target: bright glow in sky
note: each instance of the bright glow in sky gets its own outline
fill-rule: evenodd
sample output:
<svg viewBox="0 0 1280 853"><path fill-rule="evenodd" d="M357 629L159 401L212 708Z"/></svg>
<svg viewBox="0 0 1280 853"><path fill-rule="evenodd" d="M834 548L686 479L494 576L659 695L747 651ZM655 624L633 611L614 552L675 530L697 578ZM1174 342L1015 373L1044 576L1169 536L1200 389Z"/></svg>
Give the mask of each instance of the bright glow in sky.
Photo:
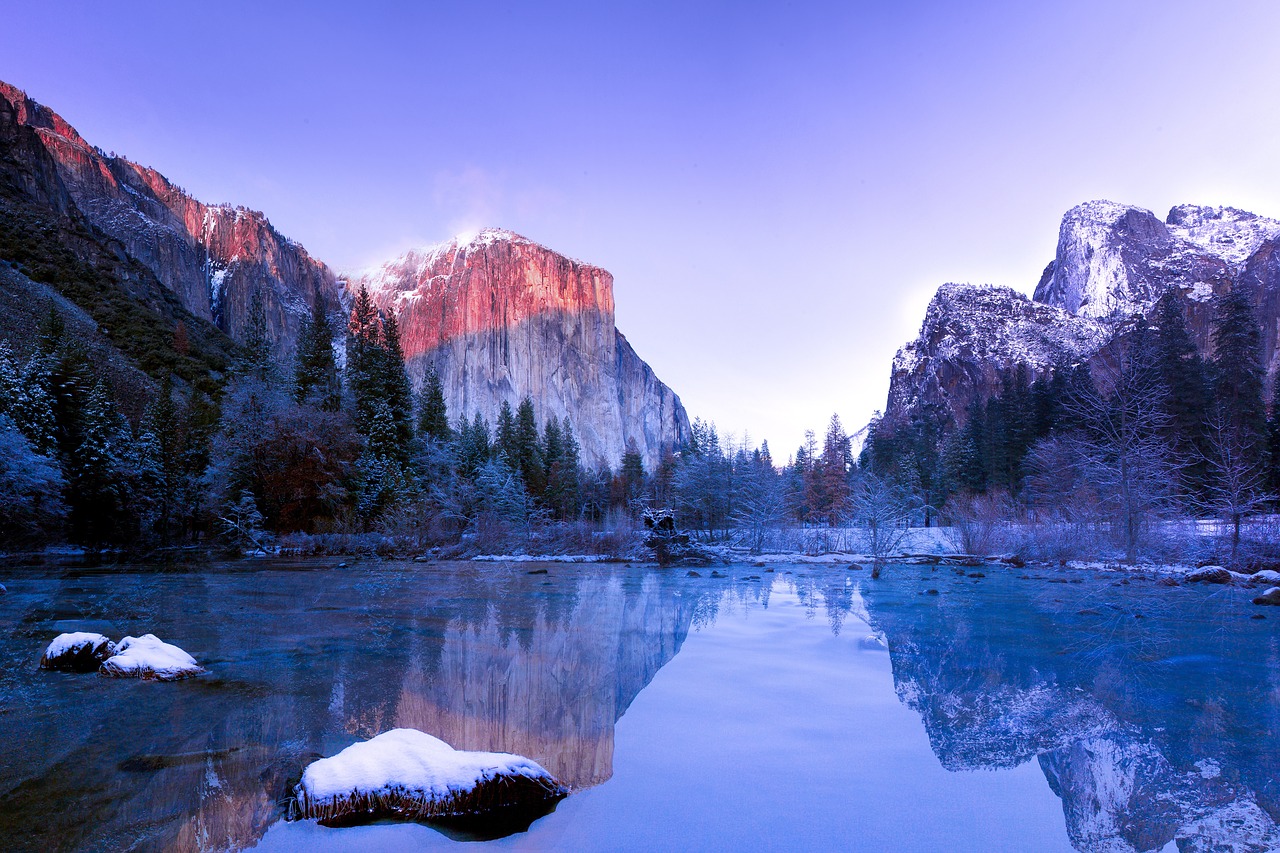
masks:
<svg viewBox="0 0 1280 853"><path fill-rule="evenodd" d="M904 3L651 3L620 10L610 3L299 3L20 3L7 10L0 76L61 113L93 143L158 169L203 200L232 202L263 210L280 230L341 271L363 267L484 224L505 227L614 273L618 326L693 414L769 442L778 458L791 454L808 427L820 432L834 410L852 431L883 405L893 352L916 333L931 292L944 281L992 282L1030 292L1054 250L1060 216L1075 203L1101 197L1165 212L1177 202L1224 204L1280 216L1280 171L1277 167L1280 5L1269 1Z"/></svg>

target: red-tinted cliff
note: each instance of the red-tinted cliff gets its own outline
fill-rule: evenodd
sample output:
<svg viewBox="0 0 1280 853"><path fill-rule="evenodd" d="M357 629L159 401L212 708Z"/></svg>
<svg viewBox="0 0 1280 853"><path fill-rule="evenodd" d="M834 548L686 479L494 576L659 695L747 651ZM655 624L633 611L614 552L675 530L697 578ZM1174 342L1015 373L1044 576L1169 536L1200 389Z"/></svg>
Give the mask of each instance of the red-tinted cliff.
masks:
<svg viewBox="0 0 1280 853"><path fill-rule="evenodd" d="M677 446L688 434L688 418L677 396L641 361L614 325L613 277L604 269L567 258L521 236L494 228L420 251L411 252L351 282L352 289L367 285L379 306L397 316L412 379L419 384L431 364L440 373L452 416L480 413L492 421L504 399L514 406L525 396L532 397L539 420L568 417L582 448L584 462L617 466L625 449L633 445L652 467L665 447Z"/></svg>
<svg viewBox="0 0 1280 853"><path fill-rule="evenodd" d="M312 258L304 248L277 232L262 213L225 205L206 205L155 171L94 147L56 113L0 81L0 97L9 102L19 124L32 128L57 166L58 176L76 207L95 228L123 245L128 253L155 273L156 277L178 297L182 305L196 316L213 321L237 339L244 327L253 293L261 291L279 355L292 353L300 320L317 290L335 316L343 311L340 285L326 265Z"/></svg>

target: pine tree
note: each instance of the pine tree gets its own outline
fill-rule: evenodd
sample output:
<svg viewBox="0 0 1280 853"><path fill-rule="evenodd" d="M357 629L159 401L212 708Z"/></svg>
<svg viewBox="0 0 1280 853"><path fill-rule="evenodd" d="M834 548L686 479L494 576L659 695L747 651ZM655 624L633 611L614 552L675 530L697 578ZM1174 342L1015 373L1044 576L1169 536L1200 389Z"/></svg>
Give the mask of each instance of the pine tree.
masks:
<svg viewBox="0 0 1280 853"><path fill-rule="evenodd" d="M300 329L296 357L294 384L294 394L297 402L312 405L327 411L335 411L340 407L341 392L333 349L333 331L324 308L323 300L317 288L313 294L311 312L303 320Z"/></svg>
<svg viewBox="0 0 1280 853"><path fill-rule="evenodd" d="M1264 371L1262 365L1262 336L1251 299L1238 285L1220 299L1213 334L1213 406L1206 420L1208 481L1212 507L1231 518L1233 525L1233 548L1238 541L1242 516L1254 512L1268 479L1269 436L1264 396Z"/></svg>
<svg viewBox="0 0 1280 853"><path fill-rule="evenodd" d="M516 457L512 460L532 495L541 496L545 488L546 482L545 466L542 457L539 432L531 398L525 397L518 406L516 414Z"/></svg>
<svg viewBox="0 0 1280 853"><path fill-rule="evenodd" d="M112 540L119 532L117 527L121 498L117 476L120 449L117 416L101 383L97 383L90 390L79 417L78 442L70 462L71 533L75 542L88 545L100 545Z"/></svg>
<svg viewBox="0 0 1280 853"><path fill-rule="evenodd" d="M352 396L356 429L362 434L367 434L376 403L383 390L383 364L384 358L379 317L366 288L362 286L355 299L348 327L347 369L348 385Z"/></svg>
<svg viewBox="0 0 1280 853"><path fill-rule="evenodd" d="M391 412L400 446L400 459L407 458L408 449L413 438L413 403L411 385L408 377L397 323L394 312L389 312L383 321L383 335L381 359L381 397Z"/></svg>
<svg viewBox="0 0 1280 853"><path fill-rule="evenodd" d="M846 513L850 490L849 476L853 466L849 440L837 415L833 414L826 432L818 467L818 493L821 502L816 509L823 522L833 527L841 523Z"/></svg>
<svg viewBox="0 0 1280 853"><path fill-rule="evenodd" d="M1262 365L1262 335L1252 301L1242 287L1235 287L1219 301L1213 337L1214 349L1213 361L1214 403L1219 407L1242 447L1257 447L1260 462L1266 428L1266 411L1264 401L1264 371Z"/></svg>
<svg viewBox="0 0 1280 853"><path fill-rule="evenodd" d="M1166 435L1167 441L1183 465L1183 478L1189 493L1203 495L1206 483L1204 417L1211 401L1204 362L1190 334L1180 298L1171 288L1157 302L1154 313L1155 333L1151 348L1151 361L1163 393L1162 406L1169 419Z"/></svg>
<svg viewBox="0 0 1280 853"><path fill-rule="evenodd" d="M424 381L419 418L418 430L421 435L430 436L439 441L448 441L452 433L448 420L447 409L440 377L434 366L428 366Z"/></svg>
<svg viewBox="0 0 1280 853"><path fill-rule="evenodd" d="M459 472L466 477L475 477L481 467L492 457L493 449L491 445L489 425L478 411L470 423L464 418L460 421L458 429L458 444Z"/></svg>
<svg viewBox="0 0 1280 853"><path fill-rule="evenodd" d="M513 411L508 401L504 400L501 404L497 421L495 440L497 451L507 459L512 466L519 468L519 447L515 416Z"/></svg>
<svg viewBox="0 0 1280 853"><path fill-rule="evenodd" d="M266 314L265 302L260 289L256 289L251 299L243 343L243 354L241 358L238 372L242 375L263 382L272 382L276 377L275 363L272 353L273 345Z"/></svg>

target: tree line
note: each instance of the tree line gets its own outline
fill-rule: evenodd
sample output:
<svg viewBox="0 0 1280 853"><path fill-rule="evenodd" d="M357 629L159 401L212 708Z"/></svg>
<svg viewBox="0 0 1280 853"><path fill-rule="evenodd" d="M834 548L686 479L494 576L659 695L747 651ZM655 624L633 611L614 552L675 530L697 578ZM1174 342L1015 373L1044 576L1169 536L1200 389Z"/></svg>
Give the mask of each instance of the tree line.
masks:
<svg viewBox="0 0 1280 853"><path fill-rule="evenodd" d="M904 423L873 423L863 454L863 466L903 485L925 506L960 508L977 496L997 497L1007 516L1021 514L1073 524L1106 524L1131 561L1155 522L1171 518L1220 518L1230 526L1233 550L1239 544L1241 525L1249 516L1274 508L1280 491L1280 407L1273 405L1268 416L1262 330L1251 298L1238 287L1218 299L1211 332L1212 356L1202 357L1189 330L1180 298L1171 289L1159 299L1149 317L1136 320L1089 362L1057 365L1033 380L1024 366L1007 374L997 394L972 402L959 425L938 410L918 410Z"/></svg>

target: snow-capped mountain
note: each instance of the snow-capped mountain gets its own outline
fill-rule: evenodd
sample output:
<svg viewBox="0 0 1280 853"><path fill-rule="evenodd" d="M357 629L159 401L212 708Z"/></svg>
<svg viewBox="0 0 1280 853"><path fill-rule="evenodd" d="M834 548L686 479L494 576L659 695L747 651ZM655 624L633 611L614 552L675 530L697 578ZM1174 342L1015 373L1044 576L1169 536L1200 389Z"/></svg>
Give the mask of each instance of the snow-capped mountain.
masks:
<svg viewBox="0 0 1280 853"><path fill-rule="evenodd" d="M1008 288L946 284L941 287L928 308L919 337L900 349L895 359L885 416L890 423L903 422L925 407L935 406L956 422L963 422L969 402L996 394L1008 372L1023 364L1032 380L1057 366L1087 360L1098 353L1126 325L1146 317L1162 294L1171 289L1181 298L1191 331L1202 353L1210 352L1213 314L1217 297L1239 286L1253 297L1263 330L1264 362L1272 379L1277 368L1277 333L1280 329L1280 222L1233 208L1178 205L1163 222L1144 208L1094 200L1071 209L1063 216L1055 258L1046 268L1030 299Z"/></svg>

